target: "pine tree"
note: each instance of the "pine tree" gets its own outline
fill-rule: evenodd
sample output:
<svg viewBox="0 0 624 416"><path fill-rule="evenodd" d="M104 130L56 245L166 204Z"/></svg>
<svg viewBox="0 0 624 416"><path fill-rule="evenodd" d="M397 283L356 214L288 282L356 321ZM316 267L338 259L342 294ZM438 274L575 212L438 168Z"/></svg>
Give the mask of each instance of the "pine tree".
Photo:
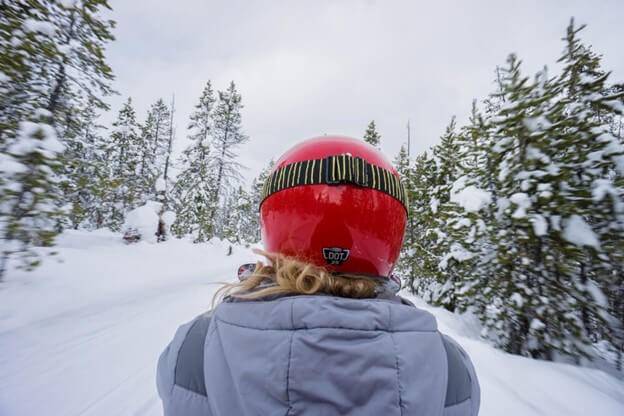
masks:
<svg viewBox="0 0 624 416"><path fill-rule="evenodd" d="M256 231L251 228L254 224L254 211L252 199L250 193L244 190L240 185L237 190L228 198L223 213L223 238L233 243L241 244L242 243L248 244L254 242L253 237Z"/></svg>
<svg viewBox="0 0 624 416"><path fill-rule="evenodd" d="M156 182L163 175L169 153L170 143L172 139L172 111L165 103L163 99L158 99L149 109L145 122L141 127L140 138L142 143L140 149L140 161L137 167L138 183L134 186L137 186L141 202L144 203L149 200L157 200L157 195Z"/></svg>
<svg viewBox="0 0 624 416"><path fill-rule="evenodd" d="M407 209L407 221L405 235L400 257L397 266L396 273L407 279L411 272L409 265L410 251L413 245L415 236L414 231L413 217L411 211L411 206L409 198L413 195L412 182L413 182L412 169L406 148L403 144L393 162L393 163L399 174L408 198Z"/></svg>
<svg viewBox="0 0 624 416"><path fill-rule="evenodd" d="M272 159L269 163L252 182L250 199L251 198L249 210L250 220L248 224L248 229L243 231L245 236L245 241L249 243L256 243L261 240L260 225L260 219L259 215L260 211L260 206L262 202L262 191L265 183L274 167L274 162Z"/></svg>
<svg viewBox="0 0 624 416"><path fill-rule="evenodd" d="M242 131L241 118L242 101L233 81L227 90L218 92L218 100L213 115L214 124L212 138L212 144L216 174L211 201L212 206L218 206L223 203L226 193L231 192L234 184L240 180L240 171L242 167L237 160L237 149L249 139ZM211 222L224 213L213 210L210 216ZM218 228L216 233L222 235Z"/></svg>
<svg viewBox="0 0 624 416"><path fill-rule="evenodd" d="M431 250L432 246L438 241L439 237L436 231L436 223L435 218L438 206L438 201L433 199L432 194L437 182L437 163L426 151L424 153L416 157L413 169L410 176L409 217L414 236L404 253L404 273L407 279L407 284L411 291L420 295L427 301L431 301L433 287L437 286L438 276L438 258Z"/></svg>
<svg viewBox="0 0 624 416"><path fill-rule="evenodd" d="M449 222L449 215L453 208L450 199L452 187L459 176L459 159L458 133L454 116L448 126L438 145L434 146L433 150L436 166L435 181L430 189L430 210L436 217L431 232L435 234L435 240L430 240L428 246L429 255L433 256L429 261L437 263L437 268L430 271L435 274L439 287L434 291L432 299L434 303L453 311L456 307L455 289L458 284L455 270L446 268L450 259L460 260L460 255L457 251L458 247L450 237L451 227L458 226Z"/></svg>
<svg viewBox="0 0 624 416"><path fill-rule="evenodd" d="M62 184L65 201L70 204L69 221L71 227L75 229L82 225L88 228L98 228L102 226L103 218L99 215L101 203L105 201L101 193L107 186L103 181L106 174L105 161L100 150L104 144L102 136L102 127L97 122L96 106L87 106L77 119L80 123L76 130L76 135L67 141L67 145L64 156L64 165L65 179Z"/></svg>
<svg viewBox="0 0 624 416"><path fill-rule="evenodd" d="M373 119L368 125L364 135L364 141L368 143L377 148L381 147L380 146L381 135L377 132L375 122Z"/></svg>
<svg viewBox="0 0 624 416"><path fill-rule="evenodd" d="M36 252L30 248L36 246L51 246L57 231L56 227L59 218L65 214L56 206L62 195L55 172L60 172L60 167L58 156L64 149L49 121L49 113L42 113L41 122L27 121L20 122L12 144L4 151L2 165L2 202L0 206L2 239L3 243L0 255L0 280L7 269L9 257L18 257L19 265L28 270L38 265L40 261Z"/></svg>
<svg viewBox="0 0 624 416"><path fill-rule="evenodd" d="M448 128L439 145L434 147L434 159L425 154L417 157L412 176L414 196L410 205L416 238L405 250L411 272L410 288L427 300L452 309L472 309L483 323L485 336L508 352L551 360L559 353L578 358L595 354L588 346L597 341L609 343L621 351L624 334L622 319L624 216L624 149L618 129L624 107L624 87L607 83L609 73L601 68L600 57L578 39L579 29L572 22L568 28L564 52L559 60L564 68L559 76L549 77L545 68L532 79L521 74L519 59L511 54L505 67L497 69L497 90L484 101L485 112L481 113L474 102L469 124L455 132L455 128ZM614 325L610 316L617 317L619 323Z"/></svg>
<svg viewBox="0 0 624 416"><path fill-rule="evenodd" d="M142 159L142 143L135 111L132 105L132 101L129 97L120 110L117 118L113 125L113 130L110 136L110 140L105 151L105 155L109 171L108 175L111 188L109 206L109 216L105 222L106 226L116 231L120 230L123 223L125 213L135 208L143 202L142 188L137 185L141 183L140 166Z"/></svg>
<svg viewBox="0 0 624 416"><path fill-rule="evenodd" d="M166 241L169 237L171 227L175 221L175 213L171 210L174 205L170 191L171 187L171 183L170 173L172 165L171 160L173 149L173 143L175 139L175 130L173 120L175 109L175 97L174 95L169 109L170 113L168 137L164 151L162 165L160 168L160 174L155 183L156 198L161 205L159 213L159 219L158 228L156 234L158 242Z"/></svg>
<svg viewBox="0 0 624 416"><path fill-rule="evenodd" d="M210 149L213 131L213 123L212 116L215 104L214 92L209 81L203 91L195 110L191 115L189 127L190 133L188 137L191 142L188 148L184 150L180 163L183 169L178 176L174 189L176 205L177 220L173 227L173 232L180 237L186 235L194 235L195 242L203 242L209 240L214 234L214 226L212 220L212 216L217 207L214 201L216 174L216 165Z"/></svg>
<svg viewBox="0 0 624 416"><path fill-rule="evenodd" d="M624 331L608 326L602 317L602 308L606 308L620 321L620 328L624 327L620 294L623 288L624 232L624 189L621 184L624 173L624 148L621 142L612 132L613 122L621 117L624 106L624 93L621 85L609 86L607 81L610 74L602 70L599 56L581 42L577 35L585 26L575 27L573 19L568 27L565 40L566 46L559 60L564 66L559 82L562 90L562 98L559 103L562 114L562 126L559 138L568 151L562 161L564 166L571 168L566 178L562 197L574 202L563 221L569 228L572 218L577 223L581 220L589 224L599 243L574 249L573 253L578 263L574 284L581 294L578 304L585 337L595 337L615 342L621 354L624 343ZM601 304L603 296L603 291L607 296L607 304Z"/></svg>
<svg viewBox="0 0 624 416"><path fill-rule="evenodd" d="M67 164L61 162L65 150L71 151L73 147L61 145L76 137L82 123L78 118L89 101L99 108L107 108L100 97L112 93L109 84L113 74L105 62L103 51L105 44L113 39L110 31L114 22L102 20L98 15L101 8L109 8L106 0L87 0L79 2L41 1L3 3L0 19L0 150L3 154L5 168L0 179L2 213L2 239L7 247L3 252L0 276L4 271L9 256L13 253L23 253L28 267L38 264L32 247L36 245L51 245L55 235L65 223L66 211L60 184L67 181L65 169Z"/></svg>

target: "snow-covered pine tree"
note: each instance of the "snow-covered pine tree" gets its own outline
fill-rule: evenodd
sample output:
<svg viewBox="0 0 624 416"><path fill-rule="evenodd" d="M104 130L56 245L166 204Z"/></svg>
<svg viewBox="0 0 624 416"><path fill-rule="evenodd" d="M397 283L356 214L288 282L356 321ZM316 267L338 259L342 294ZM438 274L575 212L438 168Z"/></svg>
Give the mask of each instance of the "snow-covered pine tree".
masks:
<svg viewBox="0 0 624 416"><path fill-rule="evenodd" d="M438 264L444 283L437 295L438 302L451 310L463 310L468 306L476 303L475 296L480 296L480 293L470 292L471 283L488 277L483 272L485 263L491 260L491 245L487 237L488 228L487 224L491 211L492 194L488 187L492 175L487 171L488 167L485 149L488 143L489 135L483 119L474 101L468 126L462 128L454 138L452 147L456 149L456 179L449 190L448 201L439 206L439 216L445 220L442 222L445 247L442 247L442 256Z"/></svg>
<svg viewBox="0 0 624 416"><path fill-rule="evenodd" d="M212 144L214 163L216 174L211 201L212 206L222 206L225 195L233 190L233 186L240 180L241 165L237 160L237 149L249 139L242 131L242 120L241 111L243 107L240 95L237 91L233 80L226 91L219 91L217 103L213 115L213 123ZM225 217L224 212L212 211L210 221L217 225L216 230L218 235L222 235L219 224L214 222L218 217Z"/></svg>
<svg viewBox="0 0 624 416"><path fill-rule="evenodd" d="M548 359L563 354L577 358L594 354L587 346L597 341L611 343L622 350L622 275L624 187L623 174L624 150L618 128L624 103L621 84L608 85L608 72L600 69L600 58L578 40L579 29L570 24L566 38L566 48L560 60L564 69L560 76L550 79L544 69L533 80L521 74L519 59L511 55L505 68L497 68L497 91L485 100L485 112L481 115L474 105L470 123L454 136L452 142L435 146L433 159L423 155L416 159L413 176L414 190L410 211L415 213L416 240L409 250L409 266L416 271L408 282L411 289L429 301L440 302L440 293L431 289L441 281L452 281L456 306L471 307L484 324L485 332L499 347L513 353ZM457 253L468 255L464 261L450 261ZM607 312L620 320L614 325ZM446 158L456 161L445 165Z"/></svg>
<svg viewBox="0 0 624 416"><path fill-rule="evenodd" d="M173 149L173 143L175 139L174 114L175 112L175 96L173 96L170 108L170 113L168 137L162 161L163 164L160 169L160 174L156 180L155 186L156 198L161 205L159 216L158 228L156 234L158 242L166 241L169 237L171 227L175 221L175 213L172 209L174 204L172 200L171 190L171 179L170 174L172 165L171 160Z"/></svg>
<svg viewBox="0 0 624 416"><path fill-rule="evenodd" d="M493 172L496 176L497 211L490 236L495 254L493 260L482 268L490 275L490 279L481 279L472 287L472 291L487 294L478 299L480 312L489 336L508 352L551 359L553 351L559 349L558 340L565 338L566 326L571 334L575 331L574 320L568 313L568 298L561 299L561 288L552 283L552 264L556 262L557 251L548 234L553 181L558 172L549 154L556 145L550 141L556 115L552 113L552 102L556 94L556 86L548 80L544 71L533 82L521 74L519 60L512 54L508 60L508 66L501 71L501 100L503 104L492 119L493 143L487 157L493 164Z"/></svg>
<svg viewBox="0 0 624 416"><path fill-rule="evenodd" d="M498 165L498 211L494 237L497 256L488 272L492 275L487 292L493 294L494 299L485 299L486 326L495 333L499 343L510 352L549 359L557 352L573 356L585 355L586 345L590 343L589 322L602 322L600 306L592 296L597 292L585 275L589 266L586 245L590 251L598 247L593 241L569 241L570 227L593 234L585 220L592 210L583 202L591 191L591 181L583 183L586 168L592 169L590 143L582 128L571 119L561 94L565 87L560 78L549 80L543 70L533 83L522 77L511 61L504 80L505 103L494 120L497 142L492 150L501 155ZM579 111L586 111L588 104L577 103Z"/></svg>
<svg viewBox="0 0 624 416"><path fill-rule="evenodd" d="M378 132L376 128L375 122L373 119L368 125L363 138L365 142L366 142L379 149L380 145L381 136Z"/></svg>
<svg viewBox="0 0 624 416"><path fill-rule="evenodd" d="M437 184L437 162L425 152L416 157L410 179L411 192L409 196L409 207L410 225L413 231L413 239L404 252L404 266L402 272L407 280L407 285L413 293L420 295L427 301L431 301L432 288L437 285L439 259L431 250L438 240L439 236L436 232L436 223L435 216L437 212L438 201L433 199L433 191Z"/></svg>
<svg viewBox="0 0 624 416"><path fill-rule="evenodd" d="M413 175L412 168L405 145L402 145L393 162L393 166L397 169L406 192L408 198L407 211L408 216L405 235L400 257L395 272L404 278L410 275L409 259L414 240L413 217L411 214L411 207L409 198L413 196L412 182L413 182L412 173Z"/></svg>
<svg viewBox="0 0 624 416"><path fill-rule="evenodd" d="M78 201L88 198L84 189L86 185L84 172L92 169L93 165L89 159L77 156L76 151L85 146L82 136L85 132L85 125L94 122L97 110L105 110L109 108L102 98L113 93L110 84L113 78L112 69L107 65L103 54L106 43L114 39L111 32L115 22L104 20L100 15L101 9L111 9L106 0L91 0L79 2L75 0L63 1L39 1L35 7L48 13L49 21L55 31L50 37L54 54L41 51L39 64L46 79L46 109L51 112L55 128L66 146L62 159L61 184L64 194L63 200L58 202L59 207L67 204L69 217L61 223L60 227L78 227L76 220L80 218L84 209ZM78 197L79 191L83 195Z"/></svg>
<svg viewBox="0 0 624 416"><path fill-rule="evenodd" d="M163 99L158 99L155 103L151 105L140 131L140 139L142 143L140 150L140 161L137 167L138 171L138 182L135 186L139 189L141 204L149 200L157 200L157 195L156 182L163 174L167 159L169 144L173 127L171 124L172 113L170 108L166 105Z"/></svg>
<svg viewBox="0 0 624 416"><path fill-rule="evenodd" d="M577 260L574 279L570 284L580 292L578 303L585 338L595 338L615 342L620 355L624 345L624 317L622 313L621 294L624 289L624 211L624 148L617 136L613 134L613 123L620 118L624 109L624 94L622 85L609 85L607 81L610 74L601 68L600 57L580 41L578 34L585 26L576 27L572 19L567 29L565 40L566 46L559 61L564 66L559 81L562 91L560 106L562 121L559 138L567 150L563 155L562 165L571 170L562 182L566 185L561 191L561 197L574 202L564 214L562 238L572 244L567 253ZM601 312L604 307L620 321L618 327L607 325Z"/></svg>
<svg viewBox="0 0 624 416"><path fill-rule="evenodd" d="M112 72L105 62L103 51L105 44L113 39L110 31L114 22L102 20L98 11L109 6L105 0L86 0L79 3L70 1L39 0L39 1L3 3L0 20L0 149L3 153L3 173L0 182L2 189L0 193L2 236L5 246L0 273L5 269L6 261L11 253L24 253L29 267L37 263L32 247L36 245L52 245L54 236L64 222L63 195L59 190L65 164L59 161L65 148L61 145L76 135L76 117L89 99L102 109L106 107L99 97L111 93L109 82L112 78Z"/></svg>
<svg viewBox="0 0 624 416"><path fill-rule="evenodd" d="M143 188L139 186L141 178L139 174L142 160L143 143L139 134L139 127L131 98L128 98L120 110L117 118L113 123L109 142L104 152L108 167L109 183L112 189L107 193L111 198L107 203L108 217L105 221L105 225L115 231L120 230L124 220L125 213L139 205L144 197L142 193Z"/></svg>
<svg viewBox="0 0 624 416"><path fill-rule="evenodd" d="M215 106L215 98L210 80L204 88L194 111L190 116L189 131L190 145L184 150L180 161L181 169L173 190L175 203L176 221L171 229L177 236L194 235L194 242L205 242L214 236L214 225L211 218L217 207L214 200L216 177L216 165L212 157L210 145L212 140L213 126L212 114Z"/></svg>
<svg viewBox="0 0 624 416"><path fill-rule="evenodd" d="M42 82L38 77L38 72L35 63L37 50L49 39L46 35L46 29L50 29L48 23L38 19L44 18L39 10L20 3L2 4L2 12L0 14L0 150L4 152L15 139L20 122L32 117L37 109L45 108L45 100L43 94L36 92L35 85ZM42 26L38 27L37 22L41 22Z"/></svg>
<svg viewBox="0 0 624 416"><path fill-rule="evenodd" d="M430 241L428 249L429 253L437 258L438 270L434 272L440 285L431 296L434 303L453 311L456 307L455 291L459 278L452 269L447 269L448 261L452 260L460 262L464 260L466 256L458 252L458 248L449 237L451 227L457 227L457 224L452 224L449 220L449 215L454 208L450 202L451 191L455 182L459 176L459 158L458 133L455 118L453 116L442 137L439 144L433 147L433 153L437 168L436 169L435 182L431 190L430 203L430 209L434 217L435 224L431 231L435 235L435 239Z"/></svg>
<svg viewBox="0 0 624 416"><path fill-rule="evenodd" d="M2 248L0 254L0 281L7 269L9 258L16 257L19 262L18 266L29 270L38 265L40 261L37 252L32 248L38 246L51 246L58 230L57 225L64 212L57 207L62 195L56 174L61 168L58 155L65 150L50 122L50 113L41 109L40 121L21 121L16 131L7 136L11 143L6 149L2 159L2 173L0 213L1 218L0 229L2 233Z"/></svg>
<svg viewBox="0 0 624 416"><path fill-rule="evenodd" d="M76 118L75 132L67 142L66 149L64 153L64 165L65 179L62 183L63 187L64 199L70 207L68 219L71 227L76 229L80 226L85 226L90 229L102 227L101 205L105 200L104 193L108 187L106 183L107 169L101 150L104 145L102 134L103 127L97 124L96 106L87 106Z"/></svg>
<svg viewBox="0 0 624 416"><path fill-rule="evenodd" d="M262 191L266 181L274 166L274 162L272 159L269 163L252 182L251 191L251 204L249 213L250 217L248 225L249 229L245 231L246 241L249 243L256 243L261 240L259 211L262 200Z"/></svg>
<svg viewBox="0 0 624 416"><path fill-rule="evenodd" d="M254 238L257 230L251 227L257 226L255 215L255 210L253 204L252 195L240 185L235 192L228 198L223 213L224 217L223 237L233 243L242 244L240 243L248 244L256 242Z"/></svg>
<svg viewBox="0 0 624 416"><path fill-rule="evenodd" d="M405 145L402 145L393 162L393 166L397 169L404 187L408 200L408 208L409 206L409 198L413 190L412 187L412 165L407 152ZM412 228L411 218L408 211L408 218L404 242L404 245L408 246L413 242L414 236Z"/></svg>

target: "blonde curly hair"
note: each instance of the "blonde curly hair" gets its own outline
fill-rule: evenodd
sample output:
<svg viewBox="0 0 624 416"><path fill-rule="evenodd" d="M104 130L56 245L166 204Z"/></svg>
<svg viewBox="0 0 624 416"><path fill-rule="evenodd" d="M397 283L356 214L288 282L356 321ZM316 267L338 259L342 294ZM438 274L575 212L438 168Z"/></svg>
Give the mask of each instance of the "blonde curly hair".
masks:
<svg viewBox="0 0 624 416"><path fill-rule="evenodd" d="M242 282L224 284L217 292L215 296L215 301L229 295L235 297L243 299L257 299L273 295L290 294L312 295L317 294L325 294L349 298L374 298L381 280L365 276L344 274L333 274L325 268L276 253L270 253L255 249L255 253L263 256L269 261L268 265L258 262L252 274Z"/></svg>

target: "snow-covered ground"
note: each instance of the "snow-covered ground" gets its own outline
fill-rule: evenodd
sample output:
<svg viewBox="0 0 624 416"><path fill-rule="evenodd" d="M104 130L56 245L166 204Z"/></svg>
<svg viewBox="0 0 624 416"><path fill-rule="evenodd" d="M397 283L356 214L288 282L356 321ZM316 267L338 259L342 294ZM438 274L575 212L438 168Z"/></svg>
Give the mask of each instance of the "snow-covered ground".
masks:
<svg viewBox="0 0 624 416"><path fill-rule="evenodd" d="M61 416L96 415L159 415L161 410L155 387L155 365L159 353L170 339L178 325L210 307L213 294L220 282L233 279L240 263L253 261L254 257L247 249L235 247L232 256L226 256L229 246L218 241L197 245L175 240L160 244L141 243L130 246L123 244L119 235L107 232L67 232L59 239L58 257L49 259L35 272L12 272L0 287L0 416L38 415ZM494 349L478 339L479 325L469 316L458 316L439 309L428 307L415 298L418 305L431 311L438 319L442 331L451 335L469 352L475 364L482 388L482 415L522 416L527 415L624 415L624 383L600 371L563 364L542 362L509 355Z"/></svg>

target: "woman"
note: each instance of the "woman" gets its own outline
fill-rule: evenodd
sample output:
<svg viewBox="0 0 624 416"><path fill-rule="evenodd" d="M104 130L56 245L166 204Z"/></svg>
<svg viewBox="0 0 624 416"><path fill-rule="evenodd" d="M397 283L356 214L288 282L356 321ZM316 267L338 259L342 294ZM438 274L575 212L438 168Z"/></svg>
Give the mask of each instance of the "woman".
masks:
<svg viewBox="0 0 624 416"><path fill-rule="evenodd" d="M328 136L302 142L281 157L266 182L260 209L262 236L269 265L258 265L250 277L240 283L226 286L224 299L217 307L180 328L160 359L158 366L158 387L166 416L225 415L476 415L479 409L480 391L475 371L465 352L452 340L438 332L435 318L396 295L398 287L390 277L400 251L407 218L407 200L397 172L375 148L355 139Z"/></svg>

